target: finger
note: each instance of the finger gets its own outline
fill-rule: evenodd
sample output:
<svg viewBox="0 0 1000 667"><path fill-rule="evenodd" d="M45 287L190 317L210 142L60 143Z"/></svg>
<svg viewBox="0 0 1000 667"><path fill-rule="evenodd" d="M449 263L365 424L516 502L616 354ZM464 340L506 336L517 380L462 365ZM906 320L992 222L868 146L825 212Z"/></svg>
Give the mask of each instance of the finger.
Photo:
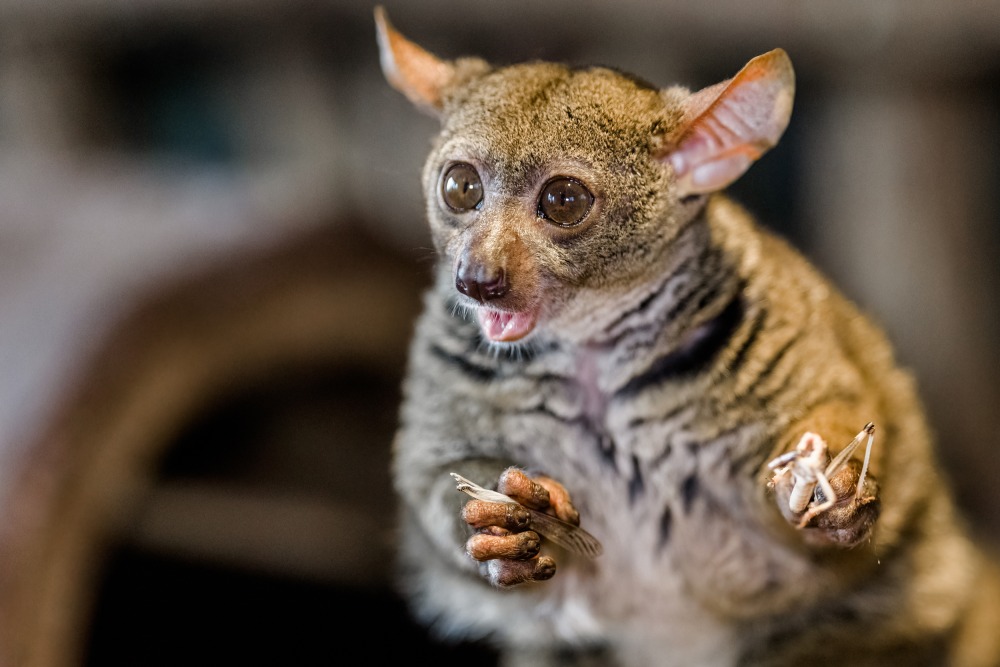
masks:
<svg viewBox="0 0 1000 667"><path fill-rule="evenodd" d="M556 571L555 561L549 556L540 556L529 560L493 560L489 562L487 567L488 577L492 584L499 587L508 587L531 581L543 581L552 578Z"/></svg>
<svg viewBox="0 0 1000 667"><path fill-rule="evenodd" d="M465 504L462 511L462 517L467 523L474 527L480 528L488 526L497 526L512 531L519 532L527 529L530 523L530 514L525 508L509 503L495 503L472 499Z"/></svg>
<svg viewBox="0 0 1000 667"><path fill-rule="evenodd" d="M503 536L499 536L488 533L478 533L469 538L466 544L466 551L474 559L478 561L484 561L496 559L507 559L524 560L532 558L537 555L540 547L540 539L538 534L533 531L526 531L519 533L514 533Z"/></svg>
<svg viewBox="0 0 1000 667"><path fill-rule="evenodd" d="M520 469L512 467L504 471L501 475L498 482L498 491L512 498L527 507L538 510L543 510L549 507L549 494L546 488L534 481Z"/></svg>
<svg viewBox="0 0 1000 667"><path fill-rule="evenodd" d="M549 495L549 503L558 518L574 525L579 525L580 521L580 516L578 512L571 502L569 493L562 484L546 476L540 476L533 479L536 483L546 489Z"/></svg>

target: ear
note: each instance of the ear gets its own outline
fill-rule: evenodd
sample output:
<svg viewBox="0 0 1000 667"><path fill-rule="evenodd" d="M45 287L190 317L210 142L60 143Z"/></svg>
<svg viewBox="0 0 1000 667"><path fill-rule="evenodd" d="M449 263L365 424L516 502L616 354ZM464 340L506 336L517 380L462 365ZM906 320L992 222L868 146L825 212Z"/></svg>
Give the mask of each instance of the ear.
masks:
<svg viewBox="0 0 1000 667"><path fill-rule="evenodd" d="M443 106L443 93L455 79L456 72L454 65L438 58L405 38L391 26L383 6L378 6L374 9L381 66L385 77L392 86L401 92L417 106L435 115L439 115Z"/></svg>
<svg viewBox="0 0 1000 667"><path fill-rule="evenodd" d="M751 164L777 143L787 126L791 114L795 83L791 62L784 50L776 49L753 59L733 78L692 94L682 103L683 119L664 157L674 167L679 197L717 191L727 186L741 176Z"/></svg>

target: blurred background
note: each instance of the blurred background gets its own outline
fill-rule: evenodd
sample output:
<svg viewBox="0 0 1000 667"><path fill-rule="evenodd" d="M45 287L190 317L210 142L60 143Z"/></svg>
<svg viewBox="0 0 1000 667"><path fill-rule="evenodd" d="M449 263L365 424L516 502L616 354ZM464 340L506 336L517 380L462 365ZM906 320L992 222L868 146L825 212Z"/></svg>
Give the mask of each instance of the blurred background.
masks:
<svg viewBox="0 0 1000 667"><path fill-rule="evenodd" d="M393 499L387 469L408 337L432 260L417 176L436 125L385 84L378 67L371 3L348 0L49 0L0 2L0 665L67 667L72 665L311 664L403 658L494 660L483 646L439 647L411 622L392 586ZM617 66L655 83L704 87L734 74L750 58L780 45L790 53L799 77L796 108L785 139L731 189L737 199L801 249L888 329L921 386L949 475L974 531L991 544L1000 543L1000 377L1000 3L990 0L699 1L397 2L384 3L401 32L442 57L476 54L501 64L535 58ZM388 641L359 643L372 630Z"/></svg>

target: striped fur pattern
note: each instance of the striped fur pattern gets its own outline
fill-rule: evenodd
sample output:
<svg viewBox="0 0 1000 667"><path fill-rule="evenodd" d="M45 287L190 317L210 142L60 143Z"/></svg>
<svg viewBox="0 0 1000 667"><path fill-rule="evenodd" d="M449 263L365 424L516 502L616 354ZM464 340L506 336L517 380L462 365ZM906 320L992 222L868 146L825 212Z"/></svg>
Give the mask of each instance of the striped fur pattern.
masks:
<svg viewBox="0 0 1000 667"><path fill-rule="evenodd" d="M937 466L912 379L897 367L885 336L802 257L720 192L678 193L673 165L661 155L684 121L685 88L658 89L605 68L573 69L547 62L492 68L479 60L454 61L427 103L443 122L422 176L439 263L414 335L394 458L394 477L402 508L399 537L401 578L416 615L445 638L487 638L505 651L505 664L700 665L997 664L996 632L979 632L999 600L993 571L966 536ZM453 471L489 488L508 465L547 475L566 486L586 528L605 546L602 557L589 561L544 544L559 566L553 579L501 589L488 582L488 565L471 560L462 546L473 531L459 518L466 497L454 489ZM872 513L850 544L840 544L821 526L799 530L782 512L766 464L813 430L839 451L870 420L879 429L869 472L881 511ZM476 317L482 305L456 290L456 269L470 253L502 258L512 290L500 306L513 311L537 306L537 324L522 341L489 341ZM549 229L534 211L539 188L555 174L570 175L589 185L596 195L592 219L580 230ZM441 175L455 162L474 165L483 178L482 208L457 215L441 202Z"/></svg>

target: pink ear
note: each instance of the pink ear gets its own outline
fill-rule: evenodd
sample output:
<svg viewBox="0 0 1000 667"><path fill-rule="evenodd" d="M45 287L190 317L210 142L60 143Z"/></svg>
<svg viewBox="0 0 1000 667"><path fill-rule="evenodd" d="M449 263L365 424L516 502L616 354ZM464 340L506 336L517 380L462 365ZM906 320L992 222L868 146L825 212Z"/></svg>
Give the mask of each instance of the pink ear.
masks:
<svg viewBox="0 0 1000 667"><path fill-rule="evenodd" d="M452 64L440 59L409 40L393 28L383 7L376 6L375 15L381 67L386 78L390 84L423 110L436 114L441 110L443 92L455 77L455 69Z"/></svg>
<svg viewBox="0 0 1000 667"><path fill-rule="evenodd" d="M777 143L789 122L794 94L794 74L790 60L784 50L776 49L753 59L733 78L692 94L684 102L684 118L665 157L675 171L679 197L716 191L726 187L744 173L751 164Z"/></svg>

